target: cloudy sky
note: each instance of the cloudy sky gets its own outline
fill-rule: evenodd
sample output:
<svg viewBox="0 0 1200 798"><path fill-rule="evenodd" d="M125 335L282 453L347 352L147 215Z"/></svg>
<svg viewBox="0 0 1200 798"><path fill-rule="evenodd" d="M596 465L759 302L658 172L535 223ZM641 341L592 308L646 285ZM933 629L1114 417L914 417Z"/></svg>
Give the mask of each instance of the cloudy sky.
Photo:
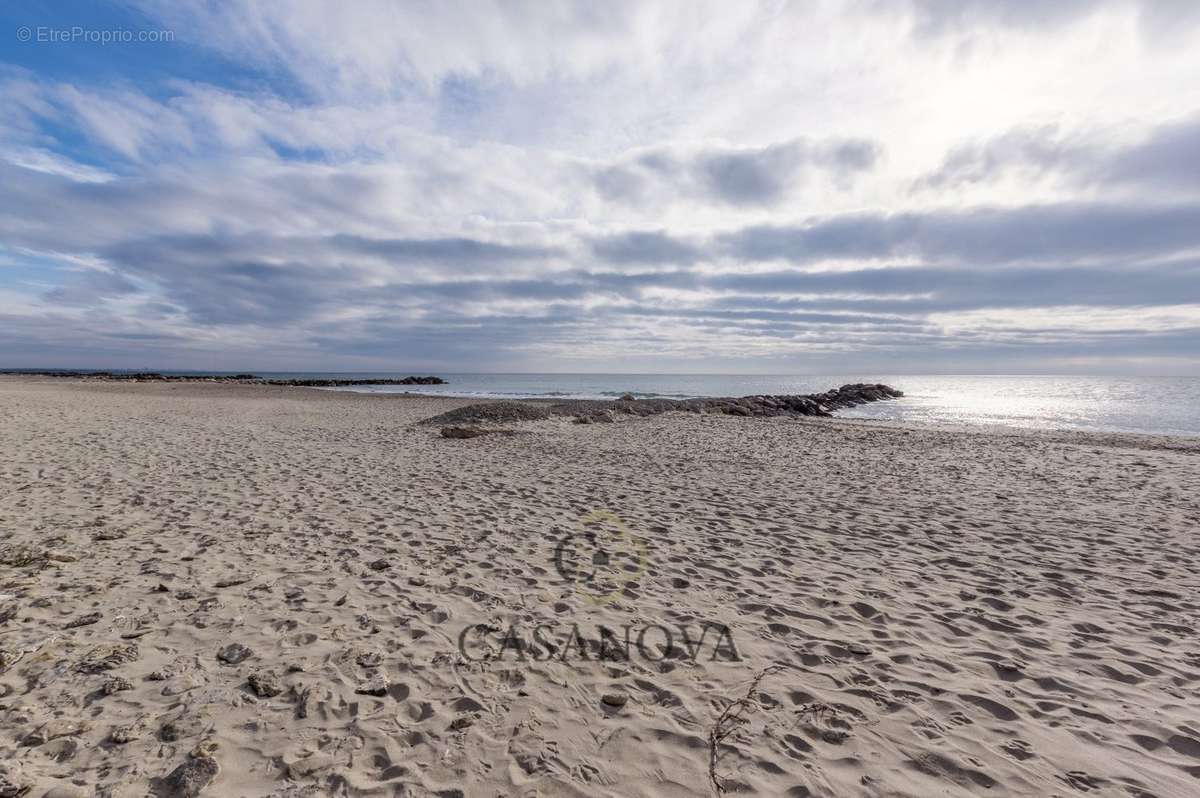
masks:
<svg viewBox="0 0 1200 798"><path fill-rule="evenodd" d="M637 371L788 373L1085 373L1200 374L1200 6L1191 0L847 0L843 2L474 2L131 2L5 3L0 14L0 366L346 370Z"/></svg>

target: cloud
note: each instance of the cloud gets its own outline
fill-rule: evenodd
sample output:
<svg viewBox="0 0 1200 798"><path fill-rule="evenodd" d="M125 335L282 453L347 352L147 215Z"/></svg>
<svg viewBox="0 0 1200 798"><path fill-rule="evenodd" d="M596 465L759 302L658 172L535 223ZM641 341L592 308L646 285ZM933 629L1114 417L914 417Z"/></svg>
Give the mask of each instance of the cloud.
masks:
<svg viewBox="0 0 1200 798"><path fill-rule="evenodd" d="M987 368L1003 363L1112 362L1117 369L1140 359L1200 372L1193 326L1200 250L1200 108L1185 105L1197 73L1195 15L1187 6L1128 2L1015 4L977 0L793 5L774 3L537 4L356 3L333 14L326 5L150 2L136 5L179 38L152 72L121 49L76 49L47 69L32 48L6 51L0 86L0 362L218 367L497 369L718 367L783 371L880 366ZM22 11L51 25L54 7Z"/></svg>
<svg viewBox="0 0 1200 798"><path fill-rule="evenodd" d="M1065 135L1055 127L1016 129L985 141L962 144L949 152L940 167L920 179L916 185L917 190L937 191L964 185L992 182L1013 174L1034 178L1050 176L1075 184L1113 189L1140 188L1195 194L1200 184L1200 115L1157 125L1133 141L1113 144L1109 137L1096 134Z"/></svg>
<svg viewBox="0 0 1200 798"><path fill-rule="evenodd" d="M737 148L728 146L656 148L639 152L618 162L597 167L594 173L595 187L606 200L643 205L654 202L669 202L681 196L700 201L739 206L768 206L778 204L815 176L824 176L838 186L847 187L860 174L871 169L881 156L880 144L864 139L835 139L814 142L804 138L758 148Z"/></svg>
<svg viewBox="0 0 1200 798"><path fill-rule="evenodd" d="M1192 204L1160 205L1122 205L1087 203L1063 203L1055 205L853 215L818 220L802 225L759 225L718 236L718 248L729 257L749 261L781 260L796 263L813 263L828 259L909 259L960 263L965 267L1022 262L1047 264L1109 260L1184 252L1200 247L1200 206Z"/></svg>

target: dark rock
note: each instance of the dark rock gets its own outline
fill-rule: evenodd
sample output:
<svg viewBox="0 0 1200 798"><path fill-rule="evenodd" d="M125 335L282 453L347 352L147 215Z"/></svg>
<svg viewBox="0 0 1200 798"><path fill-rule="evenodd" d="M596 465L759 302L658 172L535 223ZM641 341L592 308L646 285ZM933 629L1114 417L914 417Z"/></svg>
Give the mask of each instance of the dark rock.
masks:
<svg viewBox="0 0 1200 798"><path fill-rule="evenodd" d="M101 612L93 612L78 616L64 625L63 629L71 629L96 624L102 617Z"/></svg>
<svg viewBox="0 0 1200 798"><path fill-rule="evenodd" d="M611 708L619 709L625 706L628 701L628 696L623 693L606 693L602 696L601 700L604 705Z"/></svg>
<svg viewBox="0 0 1200 798"><path fill-rule="evenodd" d="M494 428L486 428L474 426L451 426L441 428L441 436L445 438L462 439L467 439L491 435L511 436L516 432L510 429Z"/></svg>
<svg viewBox="0 0 1200 798"><path fill-rule="evenodd" d="M80 673L99 673L117 668L122 665L135 661L139 656L138 644L130 643L121 645L108 644L97 646L89 650L75 666L75 670Z"/></svg>
<svg viewBox="0 0 1200 798"><path fill-rule="evenodd" d="M374 571L382 571L390 569L392 566L391 562L386 559L380 558L367 564L368 568Z"/></svg>
<svg viewBox="0 0 1200 798"><path fill-rule="evenodd" d="M790 417L829 416L839 410L866 403L902 397L902 391L880 384L848 384L823 393L810 395L762 395L737 398L637 399L628 394L616 401L584 400L506 402L491 402L466 406L423 421L424 424L454 425L454 429L473 430L467 433L441 431L447 437L473 437L494 432L461 425L496 424L540 420L554 416L574 417L577 423L610 422L615 414L649 416L667 412L715 413L745 417L786 416ZM506 430L503 434L514 434L513 430Z"/></svg>
<svg viewBox="0 0 1200 798"><path fill-rule="evenodd" d="M501 424L548 419L551 415L551 407L545 403L506 401L495 401L465 406L452 410L421 422L430 425L453 426L485 423L490 424Z"/></svg>
<svg viewBox="0 0 1200 798"><path fill-rule="evenodd" d="M625 393L619 397L618 401L622 401L629 402L636 401L636 397L629 393Z"/></svg>
<svg viewBox="0 0 1200 798"><path fill-rule="evenodd" d="M257 696L265 698L275 697L282 694L283 690L278 677L274 672L267 670L262 671L257 671L251 674L248 679L248 683L251 689Z"/></svg>
<svg viewBox="0 0 1200 798"><path fill-rule="evenodd" d="M232 643L220 649L216 655L218 660L223 663L231 665L239 664L249 658L253 653L251 649L239 643Z"/></svg>
<svg viewBox="0 0 1200 798"><path fill-rule="evenodd" d="M386 675L382 672L378 672L363 682L354 690L356 694L380 697L387 695L388 689L390 685L390 681Z"/></svg>
<svg viewBox="0 0 1200 798"><path fill-rule="evenodd" d="M104 695L109 696L119 692L133 690L133 685L129 680L119 676L112 676L106 680L101 689Z"/></svg>
<svg viewBox="0 0 1200 798"><path fill-rule="evenodd" d="M188 759L180 765L164 779L163 784L166 789L165 795L171 798L196 798L216 777L221 770L216 760L211 757L204 756Z"/></svg>

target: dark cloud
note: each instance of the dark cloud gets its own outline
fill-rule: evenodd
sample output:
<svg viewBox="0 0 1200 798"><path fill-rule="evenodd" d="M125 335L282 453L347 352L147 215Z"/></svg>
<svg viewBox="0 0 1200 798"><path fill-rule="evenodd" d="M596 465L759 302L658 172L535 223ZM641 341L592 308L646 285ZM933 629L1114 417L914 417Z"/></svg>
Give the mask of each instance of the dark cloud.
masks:
<svg viewBox="0 0 1200 798"><path fill-rule="evenodd" d="M618 264L689 264L701 258L701 251L690 243L660 232L629 232L596 239L591 242L591 249L598 258L609 263Z"/></svg>
<svg viewBox="0 0 1200 798"><path fill-rule="evenodd" d="M950 151L939 168L917 181L915 188L919 190L938 190L965 184L986 183L1013 173L1035 175L1056 174L1076 184L1154 189L1196 193L1200 186L1200 115L1154 127L1139 140L1130 144L1112 145L1096 136L1065 137L1054 127L1016 129L986 141L965 143Z"/></svg>
<svg viewBox="0 0 1200 798"><path fill-rule="evenodd" d="M785 260L795 263L811 263L829 259L880 259L911 258L938 262L955 261L969 267L1018 262L1049 264L1166 255L1200 246L1200 205L1135 206L1079 203L893 214L865 214L819 220L800 226L756 226L716 237L717 248L729 257L749 261Z"/></svg>
<svg viewBox="0 0 1200 798"><path fill-rule="evenodd" d="M909 0L914 22L914 34L924 37L999 27L1029 30L1051 31L1084 19L1103 8L1107 4L1101 0L1056 0L1050 3L1039 0Z"/></svg>
<svg viewBox="0 0 1200 798"><path fill-rule="evenodd" d="M836 186L847 187L857 175L873 168L882 154L879 143L863 139L833 139L818 141L801 138L760 148L712 147L694 152L661 149L642 153L630 159L596 169L593 178L597 190L606 199L624 202L645 202L664 196L671 200L680 197L736 206L768 206L778 203L816 174L826 175Z"/></svg>

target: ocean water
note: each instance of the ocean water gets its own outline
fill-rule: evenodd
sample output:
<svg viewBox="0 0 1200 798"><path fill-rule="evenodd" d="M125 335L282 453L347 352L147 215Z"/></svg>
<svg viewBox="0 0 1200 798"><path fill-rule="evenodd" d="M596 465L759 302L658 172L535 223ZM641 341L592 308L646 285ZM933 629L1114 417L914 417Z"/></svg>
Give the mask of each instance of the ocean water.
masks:
<svg viewBox="0 0 1200 798"><path fill-rule="evenodd" d="M449 384L438 386L360 386L336 389L375 393L412 393L487 398L576 398L611 399L628 392L639 397L675 398L816 393L851 382L885 383L906 392L903 399L874 403L838 412L838 416L920 424L979 425L1050 430L1054 429L1200 436L1200 377L1100 377L1078 376L961 376L861 374L802 376L783 375L643 374L461 374L438 372ZM257 372L259 376L275 378L370 378L401 377L413 372Z"/></svg>
<svg viewBox="0 0 1200 798"><path fill-rule="evenodd" d="M1035 429L1060 429L1200 436L1200 378L1178 377L990 376L907 376L872 374L812 376L760 375L540 374L442 374L449 384L440 386L361 386L352 390L370 392L413 392L436 395L500 398L613 398L628 392L639 397L686 398L690 397L812 393L852 382L882 382L905 391L904 399L870 404L840 412L838 416L926 424L987 425Z"/></svg>

